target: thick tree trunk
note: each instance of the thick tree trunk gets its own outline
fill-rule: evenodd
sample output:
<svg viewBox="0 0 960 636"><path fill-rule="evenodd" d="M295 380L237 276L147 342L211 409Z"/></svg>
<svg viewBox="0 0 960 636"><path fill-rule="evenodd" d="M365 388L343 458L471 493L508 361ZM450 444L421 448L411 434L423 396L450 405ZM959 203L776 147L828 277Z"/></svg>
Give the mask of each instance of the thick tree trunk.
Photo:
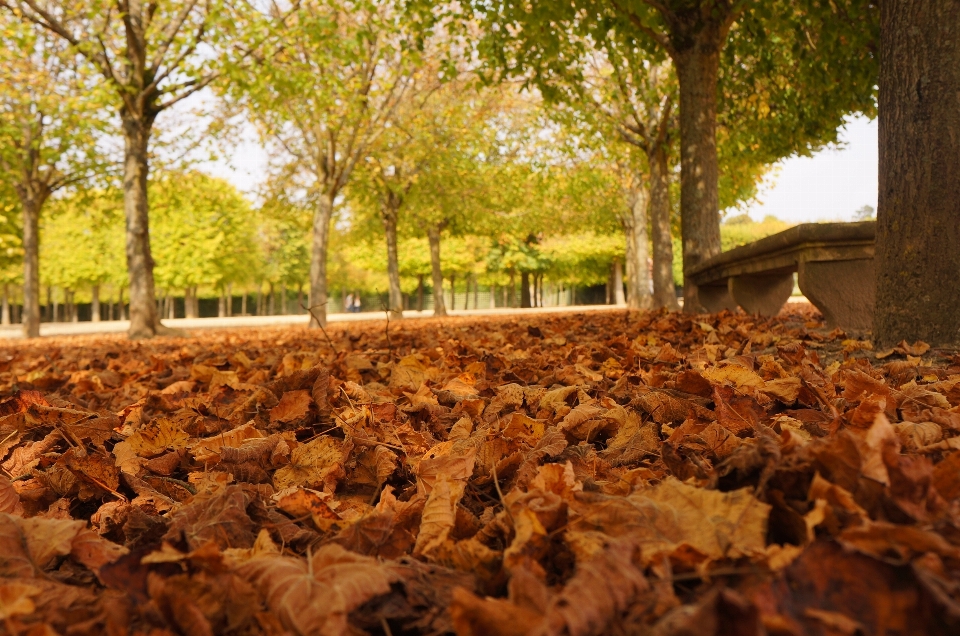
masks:
<svg viewBox="0 0 960 636"><path fill-rule="evenodd" d="M125 111L121 115L125 147L123 184L124 192L124 208L126 220L126 252L130 290L130 325L128 334L131 339L154 337L160 329L153 273L154 266L150 246L148 214L148 197L147 186L149 169L148 160L148 146L153 122Z"/></svg>
<svg viewBox="0 0 960 636"><path fill-rule="evenodd" d="M23 290L24 296L24 303L22 329L25 338L35 338L40 336L39 329L41 320L40 309L39 252L39 214L42 201L32 196L25 196L21 194L20 198L23 216L24 280Z"/></svg>
<svg viewBox="0 0 960 636"><path fill-rule="evenodd" d="M921 339L933 345L960 345L960 138L960 1L901 0L881 2L881 61L879 107L879 201L876 248L877 288L874 328L876 338L883 347L904 340Z"/></svg>
<svg viewBox="0 0 960 636"><path fill-rule="evenodd" d="M530 286L529 273L525 271L521 271L521 301L520 308L531 308L531 299Z"/></svg>
<svg viewBox="0 0 960 636"><path fill-rule="evenodd" d="M683 249L683 265L685 271L720 252L720 228L718 182L719 173L716 137L716 120L719 60L723 39L714 27L706 26L699 33L688 39L689 44L677 52L674 58L679 84L681 163L681 229ZM699 300L696 286L685 278L684 285L684 312L697 313L705 311Z"/></svg>
<svg viewBox="0 0 960 636"><path fill-rule="evenodd" d="M428 237L430 250L434 303L434 316L446 316L447 314L443 294L443 283L440 253L440 228L437 226L431 226L428 231Z"/></svg>
<svg viewBox="0 0 960 636"><path fill-rule="evenodd" d="M669 173L667 149L664 145L658 144L649 155L650 175L650 193L648 214L651 228L652 250L653 307L675 311L680 309L675 290L673 275L673 248L671 228L671 211L669 187Z"/></svg>
<svg viewBox="0 0 960 636"><path fill-rule="evenodd" d="M0 324L5 325L11 325L11 309L9 299L9 285L4 282L2 289L2 307L0 307Z"/></svg>
<svg viewBox="0 0 960 636"><path fill-rule="evenodd" d="M400 319L403 315L403 301L400 283L397 234L398 211L401 203L399 198L391 192L383 203L381 209L381 215L384 227L387 252L387 267L389 291L388 296L388 306L391 318Z"/></svg>
<svg viewBox="0 0 960 636"><path fill-rule="evenodd" d="M648 266L649 254L647 224L649 193L644 187L637 187L628 192L626 213L621 217L626 238L626 270L627 282L626 305L635 309L649 309L652 304L650 289L650 271Z"/></svg>
<svg viewBox="0 0 960 636"><path fill-rule="evenodd" d="M101 322L100 292L100 285L93 285L91 289L91 322Z"/></svg>
<svg viewBox="0 0 960 636"><path fill-rule="evenodd" d="M333 215L336 192L325 192L320 198L317 209L314 215L308 305L311 309L310 327L326 326L328 293L327 282L327 259L330 223Z"/></svg>
<svg viewBox="0 0 960 636"><path fill-rule="evenodd" d="M611 283L613 287L612 298L613 304L620 306L625 306L626 302L623 283L623 271L622 264L619 258L615 258L613 262L613 273Z"/></svg>
<svg viewBox="0 0 960 636"><path fill-rule="evenodd" d="M456 281L456 274L451 272L450 279L451 296L450 301L450 309L455 311L456 307L455 299Z"/></svg>
<svg viewBox="0 0 960 636"><path fill-rule="evenodd" d="M198 318L199 314L198 309L197 286L190 286L185 289L184 301L185 309L185 318Z"/></svg>

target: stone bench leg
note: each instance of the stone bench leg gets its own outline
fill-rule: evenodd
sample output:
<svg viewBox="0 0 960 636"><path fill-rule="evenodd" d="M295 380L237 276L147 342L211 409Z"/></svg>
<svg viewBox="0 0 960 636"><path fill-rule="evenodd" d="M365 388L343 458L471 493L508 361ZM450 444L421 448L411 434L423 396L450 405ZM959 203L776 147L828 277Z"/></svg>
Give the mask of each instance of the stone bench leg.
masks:
<svg viewBox="0 0 960 636"><path fill-rule="evenodd" d="M800 262L798 276L799 287L808 300L821 311L829 327L839 327L845 329L864 330L871 329L875 302L875 271L873 259L861 259L857 260Z"/></svg>
<svg viewBox="0 0 960 636"><path fill-rule="evenodd" d="M729 291L734 301L748 313L752 315L771 316L777 315L792 293L794 286L793 272L785 273L746 275L729 278Z"/></svg>
<svg viewBox="0 0 960 636"><path fill-rule="evenodd" d="M727 284L722 285L698 286L697 292L700 302L709 313L717 313L726 309L735 312L737 308L737 304L730 295Z"/></svg>

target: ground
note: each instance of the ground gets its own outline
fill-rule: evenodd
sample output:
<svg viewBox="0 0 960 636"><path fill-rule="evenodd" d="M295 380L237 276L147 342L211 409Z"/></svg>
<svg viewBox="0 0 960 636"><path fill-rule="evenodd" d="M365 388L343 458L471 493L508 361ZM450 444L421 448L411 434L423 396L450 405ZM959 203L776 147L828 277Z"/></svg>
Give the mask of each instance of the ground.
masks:
<svg viewBox="0 0 960 636"><path fill-rule="evenodd" d="M0 616L8 633L213 634L751 634L958 633L960 616L960 355L913 342L877 352L867 340L824 328L809 306L792 306L774 320L727 314L703 316L611 310L588 313L342 324L322 332L293 327L204 331L192 338L129 342L119 336L87 336L12 343L0 350Z"/></svg>

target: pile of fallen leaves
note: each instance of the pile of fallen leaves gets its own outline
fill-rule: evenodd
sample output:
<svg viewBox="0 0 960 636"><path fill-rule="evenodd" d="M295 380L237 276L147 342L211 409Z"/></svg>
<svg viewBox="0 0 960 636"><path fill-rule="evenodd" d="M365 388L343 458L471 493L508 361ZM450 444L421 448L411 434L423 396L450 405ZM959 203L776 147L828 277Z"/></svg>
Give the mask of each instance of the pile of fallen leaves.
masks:
<svg viewBox="0 0 960 636"><path fill-rule="evenodd" d="M960 634L960 357L916 343L885 351L793 315L765 321L741 315L696 316L618 311L515 319L456 320L348 326L324 334L298 329L225 332L131 344L118 337L67 339L6 346L0 354L0 517L0 623L8 634L495 634Z"/></svg>

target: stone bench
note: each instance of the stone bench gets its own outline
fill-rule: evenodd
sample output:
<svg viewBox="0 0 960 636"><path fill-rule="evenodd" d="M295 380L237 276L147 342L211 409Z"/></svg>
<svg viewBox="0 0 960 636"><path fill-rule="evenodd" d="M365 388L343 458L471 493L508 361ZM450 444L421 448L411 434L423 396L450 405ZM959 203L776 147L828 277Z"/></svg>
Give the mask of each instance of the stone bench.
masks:
<svg viewBox="0 0 960 636"><path fill-rule="evenodd" d="M795 271L800 290L823 314L828 326L859 330L871 328L875 301L874 247L876 230L874 221L852 223L814 223L802 224L776 234L722 253L688 270L685 276L698 287L700 301L711 313L740 306L748 313L769 316L777 314L793 292Z"/></svg>

